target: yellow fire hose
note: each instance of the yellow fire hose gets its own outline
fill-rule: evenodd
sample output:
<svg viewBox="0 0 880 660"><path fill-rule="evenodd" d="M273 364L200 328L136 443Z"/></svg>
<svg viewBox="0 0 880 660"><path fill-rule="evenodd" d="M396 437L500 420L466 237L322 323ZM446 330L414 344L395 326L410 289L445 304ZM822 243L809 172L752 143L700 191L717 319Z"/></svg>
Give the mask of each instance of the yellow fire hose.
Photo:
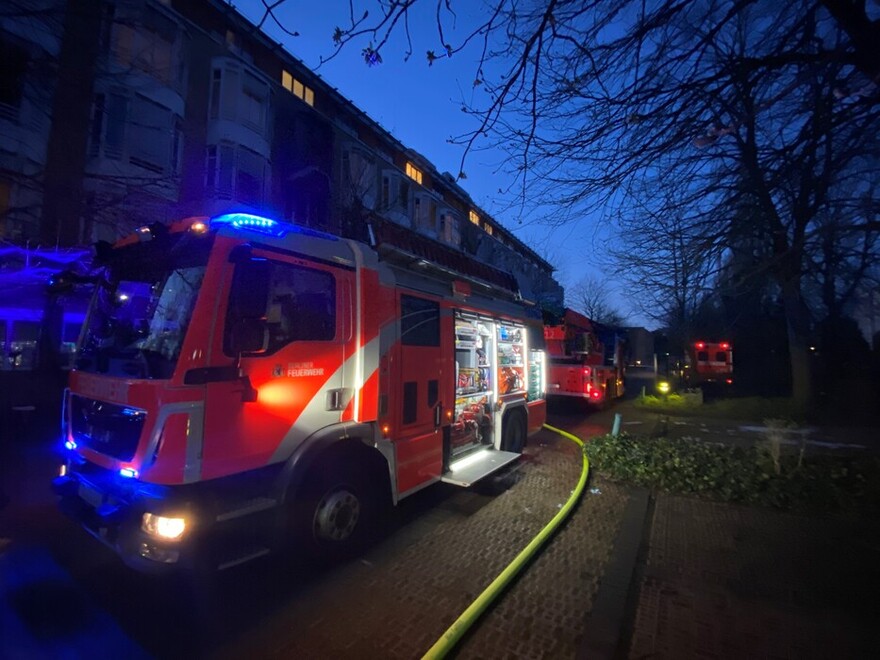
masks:
<svg viewBox="0 0 880 660"><path fill-rule="evenodd" d="M583 441L575 436L560 429L545 424L544 428L556 433L576 443L582 449L583 467L578 484L567 501L553 518L449 627L431 648L423 655L423 660L445 657L491 604L537 552L561 523L565 520L580 497L586 484L589 472L589 461L586 454Z"/></svg>

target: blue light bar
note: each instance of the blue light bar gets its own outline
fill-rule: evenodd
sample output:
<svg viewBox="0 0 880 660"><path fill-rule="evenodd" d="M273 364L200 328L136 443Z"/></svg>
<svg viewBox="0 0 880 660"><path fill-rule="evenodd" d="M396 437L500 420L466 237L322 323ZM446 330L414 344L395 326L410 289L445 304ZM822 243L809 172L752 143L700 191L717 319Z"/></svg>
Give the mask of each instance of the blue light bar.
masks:
<svg viewBox="0 0 880 660"><path fill-rule="evenodd" d="M71 451L76 449L77 445L76 444L73 440L67 440L64 445L66 449L71 450Z"/></svg>
<svg viewBox="0 0 880 660"><path fill-rule="evenodd" d="M293 226L257 215L242 213L231 213L214 217L210 221L210 225L228 225L236 229L248 229L260 233L272 236L280 237L285 235Z"/></svg>
<svg viewBox="0 0 880 660"><path fill-rule="evenodd" d="M131 478L137 478L138 474L137 470L129 467L119 469L119 473L122 477Z"/></svg>
<svg viewBox="0 0 880 660"><path fill-rule="evenodd" d="M145 414L145 411L133 408L123 408L121 412L125 416L135 417L140 416Z"/></svg>
<svg viewBox="0 0 880 660"><path fill-rule="evenodd" d="M210 226L226 225L236 229L244 229L276 237L282 237L289 233L295 233L334 241L339 240L337 236L286 222L246 213L230 213L217 216L210 220Z"/></svg>

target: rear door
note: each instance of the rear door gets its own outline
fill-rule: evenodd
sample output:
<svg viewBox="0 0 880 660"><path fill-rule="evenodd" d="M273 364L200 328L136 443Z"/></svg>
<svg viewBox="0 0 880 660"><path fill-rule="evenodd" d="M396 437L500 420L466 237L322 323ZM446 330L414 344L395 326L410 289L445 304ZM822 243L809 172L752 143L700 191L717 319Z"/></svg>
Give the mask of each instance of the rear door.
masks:
<svg viewBox="0 0 880 660"><path fill-rule="evenodd" d="M396 460L398 467L398 492L403 494L429 480L439 478L442 468L442 427L446 422L446 409L452 406L452 368L451 361L452 317L448 311L442 315L439 300L402 292L399 298L400 322L400 371L397 380L399 394L392 405L396 410Z"/></svg>

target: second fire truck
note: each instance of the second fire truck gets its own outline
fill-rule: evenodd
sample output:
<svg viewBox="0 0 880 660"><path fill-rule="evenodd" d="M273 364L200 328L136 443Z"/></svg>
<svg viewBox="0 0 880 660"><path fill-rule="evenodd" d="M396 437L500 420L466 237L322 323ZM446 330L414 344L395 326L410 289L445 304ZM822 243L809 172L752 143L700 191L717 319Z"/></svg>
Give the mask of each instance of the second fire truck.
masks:
<svg viewBox="0 0 880 660"><path fill-rule="evenodd" d="M603 326L572 310L566 309L561 319L546 324L544 331L548 357L548 396L582 400L596 406L600 406L624 394L624 341L613 329Z"/></svg>
<svg viewBox="0 0 880 660"><path fill-rule="evenodd" d="M520 456L528 436L545 422L543 327L534 309L522 303L509 276L479 263L460 270L440 245L422 246L414 236L398 241L377 237L371 246L254 215L231 214L140 228L134 235L97 251L101 268L65 399L63 431L66 459L54 484L62 509L137 569L205 566L227 568L292 544L318 555L346 554L361 546L384 508L438 481L468 486Z"/></svg>

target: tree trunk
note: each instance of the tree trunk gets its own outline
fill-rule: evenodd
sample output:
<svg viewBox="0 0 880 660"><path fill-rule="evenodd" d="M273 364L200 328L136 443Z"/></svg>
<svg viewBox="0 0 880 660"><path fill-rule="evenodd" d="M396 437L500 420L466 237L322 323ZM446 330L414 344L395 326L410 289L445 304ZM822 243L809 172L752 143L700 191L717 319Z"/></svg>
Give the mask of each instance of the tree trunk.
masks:
<svg viewBox="0 0 880 660"><path fill-rule="evenodd" d="M787 329L791 374L792 397L796 404L804 405L808 404L812 397L812 381L811 358L809 349L810 329L810 321L808 311L801 296L800 288L796 279L790 279L782 284L782 297Z"/></svg>

